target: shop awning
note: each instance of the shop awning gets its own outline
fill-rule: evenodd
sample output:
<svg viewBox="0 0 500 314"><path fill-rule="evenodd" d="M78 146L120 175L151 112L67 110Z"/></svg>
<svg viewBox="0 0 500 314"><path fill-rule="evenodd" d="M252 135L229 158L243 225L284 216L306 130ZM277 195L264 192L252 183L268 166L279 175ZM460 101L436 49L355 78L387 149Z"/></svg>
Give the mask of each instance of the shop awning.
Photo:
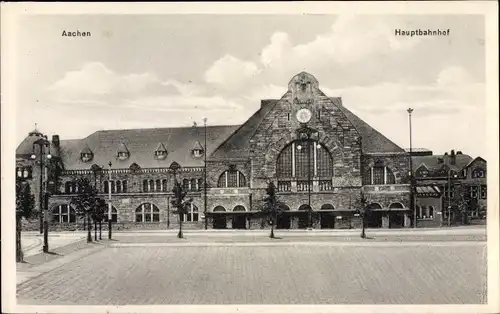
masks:
<svg viewBox="0 0 500 314"><path fill-rule="evenodd" d="M417 186L416 188L416 192L418 196L438 196L442 193L441 192L438 186L430 185L426 185L428 186Z"/></svg>

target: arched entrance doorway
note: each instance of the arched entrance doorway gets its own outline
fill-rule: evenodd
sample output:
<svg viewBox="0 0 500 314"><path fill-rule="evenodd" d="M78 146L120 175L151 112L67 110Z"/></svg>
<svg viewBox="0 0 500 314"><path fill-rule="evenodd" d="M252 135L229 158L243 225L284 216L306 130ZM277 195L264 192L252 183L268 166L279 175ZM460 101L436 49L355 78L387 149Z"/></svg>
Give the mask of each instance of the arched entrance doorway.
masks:
<svg viewBox="0 0 500 314"><path fill-rule="evenodd" d="M389 228L403 228L404 226L404 207L401 203L398 202L390 204L389 209L390 209L389 214Z"/></svg>
<svg viewBox="0 0 500 314"><path fill-rule="evenodd" d="M218 206L214 208L213 212L217 214L214 214L213 217L213 229L226 229L227 227L227 220L225 215L224 212L226 212L225 208L221 206Z"/></svg>
<svg viewBox="0 0 500 314"><path fill-rule="evenodd" d="M284 205L283 206L282 211L277 217L276 228L279 229L290 229L291 227L290 216L289 211L290 213L290 209L288 206Z"/></svg>
<svg viewBox="0 0 500 314"><path fill-rule="evenodd" d="M320 219L320 223L321 229L333 229L335 224L334 206L331 204L325 204L321 206Z"/></svg>
<svg viewBox="0 0 500 314"><path fill-rule="evenodd" d="M299 207L298 220L298 228L300 229L304 229L308 228L309 216L309 212L311 209L310 205L304 204Z"/></svg>
<svg viewBox="0 0 500 314"><path fill-rule="evenodd" d="M232 227L234 229L246 229L246 213L245 215L246 210L244 206L239 205L234 207L233 212L236 214L233 214Z"/></svg>
<svg viewBox="0 0 500 314"><path fill-rule="evenodd" d="M368 213L365 218L366 220L366 226L369 228L381 228L382 226L382 220L383 212L381 211L382 207L380 204L376 203L372 203L368 205L367 210L368 208Z"/></svg>

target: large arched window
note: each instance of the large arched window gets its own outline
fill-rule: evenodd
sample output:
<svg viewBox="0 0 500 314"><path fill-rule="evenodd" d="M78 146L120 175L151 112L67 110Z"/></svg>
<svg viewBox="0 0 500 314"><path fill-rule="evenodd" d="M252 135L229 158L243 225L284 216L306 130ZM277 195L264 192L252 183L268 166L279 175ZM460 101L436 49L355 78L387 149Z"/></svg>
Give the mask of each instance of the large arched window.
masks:
<svg viewBox="0 0 500 314"><path fill-rule="evenodd" d="M149 203L144 203L137 207L135 211L136 215L136 222L159 222L160 220L160 213L158 208L156 205Z"/></svg>
<svg viewBox="0 0 500 314"><path fill-rule="evenodd" d="M186 222L195 222L199 221L199 211L197 206L193 204L191 204L188 209L186 214L183 214L181 217L181 221Z"/></svg>
<svg viewBox="0 0 500 314"><path fill-rule="evenodd" d="M314 141L309 141L299 140L291 143L284 148L280 153L277 159L277 176L279 179L306 178L310 175L315 176L329 178L333 177L333 160L330 153L326 147Z"/></svg>
<svg viewBox="0 0 500 314"><path fill-rule="evenodd" d="M245 177L240 171L236 170L225 170L227 171L223 172L219 178L217 187L221 188L240 187L245 187L246 185L246 181Z"/></svg>
<svg viewBox="0 0 500 314"><path fill-rule="evenodd" d="M70 205L66 204L62 204L62 205L55 206L52 210L52 221L56 223L72 223L76 222L76 213L74 209Z"/></svg>
<svg viewBox="0 0 500 314"><path fill-rule="evenodd" d="M363 180L365 185L378 185L391 184L395 184L395 177L391 169L385 166L379 166L375 166L370 168L364 173Z"/></svg>
<svg viewBox="0 0 500 314"><path fill-rule="evenodd" d="M117 210L114 206L112 206L111 215L111 221L115 223L117 222L118 215ZM106 210L104 218L104 222L108 222L108 210Z"/></svg>

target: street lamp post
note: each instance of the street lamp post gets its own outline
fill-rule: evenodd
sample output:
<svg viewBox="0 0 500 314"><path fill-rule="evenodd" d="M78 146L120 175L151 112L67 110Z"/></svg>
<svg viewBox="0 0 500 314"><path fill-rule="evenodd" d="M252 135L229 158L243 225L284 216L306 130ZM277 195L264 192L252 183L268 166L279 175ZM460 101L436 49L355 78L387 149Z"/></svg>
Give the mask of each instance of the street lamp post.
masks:
<svg viewBox="0 0 500 314"><path fill-rule="evenodd" d="M205 218L204 225L206 231L208 229L207 210L207 122L207 118L203 118L204 124L204 153L203 151L204 157L204 183L203 187L204 191L204 220Z"/></svg>
<svg viewBox="0 0 500 314"><path fill-rule="evenodd" d="M448 172L448 204L447 208L448 210L448 215L447 224L449 228L451 225L451 211L452 207L451 202L452 202L451 197L451 178L452 180L451 171L453 170L449 169ZM456 173L453 177L457 177Z"/></svg>
<svg viewBox="0 0 500 314"><path fill-rule="evenodd" d="M413 227L416 228L417 226L417 215L415 203L414 182L413 166L412 159L412 121L411 119L413 110L415 109L409 108L407 110L409 118L409 132L410 150L409 154L410 180L410 209L413 209Z"/></svg>
<svg viewBox="0 0 500 314"><path fill-rule="evenodd" d="M312 229L312 217L311 196L311 147L312 137L314 134L318 135L317 131L311 128L306 125L302 125L297 131L299 135L299 138L307 140L308 167L308 229ZM300 144L297 148L300 150L301 149Z"/></svg>
<svg viewBox="0 0 500 314"><path fill-rule="evenodd" d="M177 184L177 171L182 167L175 161L174 161L170 164L169 169L173 172L174 178L174 191L176 195L174 195L175 201L176 204L179 205L181 200L179 199L180 197L180 189L178 189ZM179 229L178 238L182 238L182 227L181 214L179 214L179 224L180 228ZM178 207L177 210L179 212L182 210Z"/></svg>
<svg viewBox="0 0 500 314"><path fill-rule="evenodd" d="M109 161L108 166L109 166L108 177L108 240L111 240L112 238L112 204L111 199L112 201L111 180L111 171L112 163L113 162Z"/></svg>
<svg viewBox="0 0 500 314"><path fill-rule="evenodd" d="M44 137L38 140L33 143L33 153L31 157L34 161L37 157L35 147L39 145L40 151L39 157L40 171L40 187L39 200L40 212L43 208L43 231L44 237L43 252L47 253L49 252L48 241L48 194L47 189L48 179L48 175L46 165L44 168L44 156L49 161L52 157L50 153L50 142L48 141L46 135ZM43 186L43 177L47 178L45 186ZM45 152L44 147L48 147L48 152Z"/></svg>

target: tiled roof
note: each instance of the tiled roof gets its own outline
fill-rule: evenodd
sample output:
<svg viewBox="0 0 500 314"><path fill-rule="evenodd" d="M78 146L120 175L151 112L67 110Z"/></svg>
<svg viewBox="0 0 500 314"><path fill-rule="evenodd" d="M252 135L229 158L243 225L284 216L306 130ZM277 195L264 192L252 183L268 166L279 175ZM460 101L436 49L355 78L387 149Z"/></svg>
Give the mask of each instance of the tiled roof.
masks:
<svg viewBox="0 0 500 314"><path fill-rule="evenodd" d="M346 108L342 104L341 97L332 97L330 98L333 102L354 126L362 138L362 151L365 153L404 153L405 151L386 137L380 133Z"/></svg>
<svg viewBox="0 0 500 314"><path fill-rule="evenodd" d="M167 168L172 161L176 161L183 167L203 167L203 159L192 157L191 152L197 141L204 142L204 127L180 127L175 128L134 129L124 130L112 130L98 131L83 139L73 140L60 140L62 162L66 170L79 170L90 169L92 164L107 165L110 160L115 168L128 168L131 164L136 163L142 168ZM209 154L225 139L240 126L207 126L207 150ZM162 160L155 158L155 151L159 145L158 143L164 143L168 149L168 157ZM91 162L81 162L80 153L87 144L94 156ZM129 159L117 160L117 152L123 149L122 144L130 153Z"/></svg>
<svg viewBox="0 0 500 314"><path fill-rule="evenodd" d="M450 164L451 159L451 155L442 155L420 156L416 156L412 157L412 162L414 171L423 164L427 167L428 170L433 170L440 169L444 164L450 167L452 170L459 171L469 164L473 159L469 155L461 154L456 155L456 161L454 166ZM443 161L441 164L438 159L442 159Z"/></svg>
<svg viewBox="0 0 500 314"><path fill-rule="evenodd" d="M211 159L222 159L245 158L249 156L249 148L250 140L260 124L276 103L278 100L263 100L262 103L261 108L256 112L228 138L223 142L211 156Z"/></svg>

